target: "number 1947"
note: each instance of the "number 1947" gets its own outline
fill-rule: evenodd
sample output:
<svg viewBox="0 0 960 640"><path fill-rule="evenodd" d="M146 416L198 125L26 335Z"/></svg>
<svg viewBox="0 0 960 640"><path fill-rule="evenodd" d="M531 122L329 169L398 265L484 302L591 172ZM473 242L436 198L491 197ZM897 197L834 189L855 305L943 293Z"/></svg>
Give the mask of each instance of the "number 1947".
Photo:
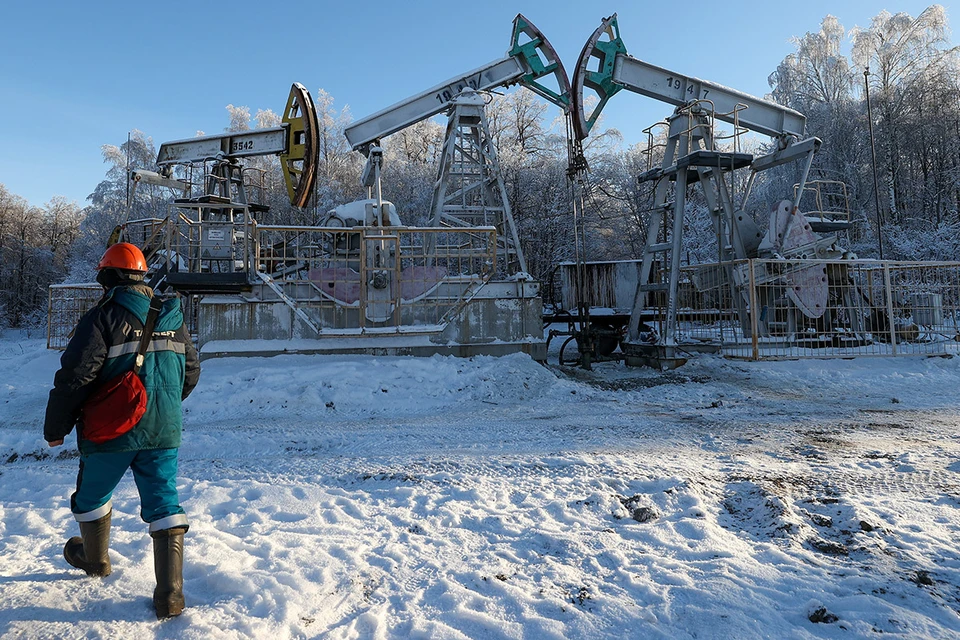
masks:
<svg viewBox="0 0 960 640"><path fill-rule="evenodd" d="M683 79L670 76L666 80L668 87L672 89L683 89ZM687 84L686 92L690 97L691 100L696 98L695 92L697 87L691 82ZM707 89L703 89L698 99L704 100L706 99L710 91Z"/></svg>

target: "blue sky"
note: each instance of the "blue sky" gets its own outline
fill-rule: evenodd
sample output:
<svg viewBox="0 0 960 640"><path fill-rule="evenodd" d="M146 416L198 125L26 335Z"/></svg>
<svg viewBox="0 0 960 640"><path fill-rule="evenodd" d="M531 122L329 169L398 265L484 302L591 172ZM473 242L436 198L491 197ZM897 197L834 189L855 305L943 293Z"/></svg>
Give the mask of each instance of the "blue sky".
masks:
<svg viewBox="0 0 960 640"><path fill-rule="evenodd" d="M793 48L789 37L817 30L823 17L832 12L847 29L866 24L882 9L916 15L932 3L907 0L811 0L799 3L738 1L677 3L669 2L511 2L488 0L470 5L445 2L229 2L41 2L9 2L3 11L4 34L0 41L0 184L38 206L60 194L83 205L106 171L99 148L104 144L122 144L131 129L143 130L155 143L223 130L228 123L227 104L282 111L291 82L302 82L313 94L321 87L334 97L338 108L348 104L354 118L361 118L451 77L502 57L508 47L514 15L522 12L545 33L571 71L586 39L605 17L616 12L628 53L648 62L760 96L768 92L767 77ZM605 108L605 124L623 131L626 145L642 140L641 130L670 113L669 106L621 91ZM950 20L960 19L946 2Z"/></svg>

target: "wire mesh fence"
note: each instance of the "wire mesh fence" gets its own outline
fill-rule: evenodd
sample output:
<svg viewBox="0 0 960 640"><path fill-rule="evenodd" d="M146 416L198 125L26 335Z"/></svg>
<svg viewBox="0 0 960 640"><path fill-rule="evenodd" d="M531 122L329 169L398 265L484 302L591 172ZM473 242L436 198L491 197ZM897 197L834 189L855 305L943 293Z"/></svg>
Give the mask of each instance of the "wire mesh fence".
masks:
<svg viewBox="0 0 960 640"><path fill-rule="evenodd" d="M682 345L716 346L727 357L763 359L960 353L960 262L756 260L682 267L677 302L677 341ZM163 245L180 269L208 269L220 259L236 270L251 263L250 281L263 283L260 295L287 303L318 332L348 335L435 331L496 273L497 236L495 228L315 227L233 225L233 248L203 259L205 224L193 222L171 232L170 221L165 221L169 233ZM99 300L103 290L96 284L51 286L48 310L48 348L64 349L80 317ZM616 263L601 279L610 295L591 302L591 306L629 307L620 291L626 281L635 288L638 268L631 262ZM667 298L654 295L641 320L641 331L652 337L664 335ZM185 316L196 329L196 296L186 296ZM232 252L237 245L251 248L250 260L237 260Z"/></svg>
<svg viewBox="0 0 960 640"><path fill-rule="evenodd" d="M74 332L75 328L84 314L95 306L100 300L104 292L103 288L98 283L83 283L67 285L50 285L48 294L47 349L65 349ZM197 323L197 296L180 296L184 320L191 335L196 335Z"/></svg>
<svg viewBox="0 0 960 640"><path fill-rule="evenodd" d="M449 316L468 302L497 272L497 227L440 227L434 228L389 226L331 227L260 225L251 218L249 207L208 199L201 202L176 202L165 219L144 219L127 222L122 239L142 246L152 273L162 276L185 292L185 318L196 333L199 296L219 291L243 292L249 302L281 301L293 308L298 318L316 331L349 334L435 331L444 326ZM48 347L64 349L76 322L102 295L99 285L51 287L49 300Z"/></svg>
<svg viewBox="0 0 960 640"><path fill-rule="evenodd" d="M495 272L497 243L495 227L457 229L445 228L361 227L353 228L319 227L258 226L256 243L258 270L276 293L305 314L319 331L355 332L359 333L417 331L436 328Z"/></svg>
<svg viewBox="0 0 960 640"><path fill-rule="evenodd" d="M47 344L47 349L64 349L72 336L74 330L82 316L89 310L94 307L103 295L103 288L98 284L52 285L49 289L48 303Z"/></svg>
<svg viewBox="0 0 960 640"><path fill-rule="evenodd" d="M719 345L724 355L754 359L942 354L960 352L960 263L871 261L747 260L725 264L685 266L678 294L678 337L681 343L711 342ZM655 331L663 324L662 308L653 310L653 316L648 322Z"/></svg>

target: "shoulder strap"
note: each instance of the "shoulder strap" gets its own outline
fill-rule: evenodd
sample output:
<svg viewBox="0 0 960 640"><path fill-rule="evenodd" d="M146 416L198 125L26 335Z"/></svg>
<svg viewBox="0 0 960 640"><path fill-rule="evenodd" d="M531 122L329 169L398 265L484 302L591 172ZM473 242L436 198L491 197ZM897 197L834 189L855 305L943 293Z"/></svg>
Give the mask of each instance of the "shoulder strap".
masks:
<svg viewBox="0 0 960 640"><path fill-rule="evenodd" d="M157 318L163 302L155 295L151 300L149 309L141 336L140 342L136 356L135 363L133 370L134 374L138 374L141 367L152 336Z"/></svg>

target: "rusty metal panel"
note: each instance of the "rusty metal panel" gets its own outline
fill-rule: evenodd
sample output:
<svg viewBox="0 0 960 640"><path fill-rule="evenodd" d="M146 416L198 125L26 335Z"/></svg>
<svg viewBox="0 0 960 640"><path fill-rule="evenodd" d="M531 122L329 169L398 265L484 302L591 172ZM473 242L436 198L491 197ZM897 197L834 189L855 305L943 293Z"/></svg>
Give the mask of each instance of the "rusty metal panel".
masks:
<svg viewBox="0 0 960 640"><path fill-rule="evenodd" d="M600 308L629 313L633 305L633 301L639 280L642 260L630 261L604 261L588 262L584 264L584 303L591 308ZM572 263L562 263L561 268L561 304L565 310L578 309L576 265Z"/></svg>

